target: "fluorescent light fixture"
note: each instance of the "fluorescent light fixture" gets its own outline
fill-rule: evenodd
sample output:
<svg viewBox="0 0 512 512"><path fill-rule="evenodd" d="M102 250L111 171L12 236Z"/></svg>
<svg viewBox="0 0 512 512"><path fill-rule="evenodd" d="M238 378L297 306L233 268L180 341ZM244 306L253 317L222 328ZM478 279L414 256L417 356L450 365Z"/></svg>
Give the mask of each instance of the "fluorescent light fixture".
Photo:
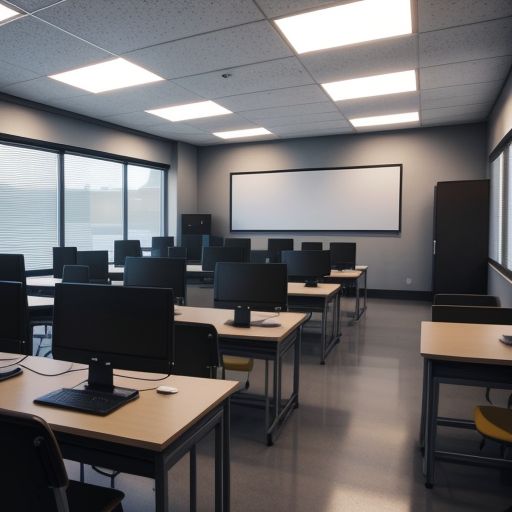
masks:
<svg viewBox="0 0 512 512"><path fill-rule="evenodd" d="M384 95L405 92L416 91L417 87L415 70L385 74L321 84L334 101L336 101Z"/></svg>
<svg viewBox="0 0 512 512"><path fill-rule="evenodd" d="M232 112L212 101L204 101L187 104L178 105L164 108L148 110L146 112L174 122L186 120L217 116L222 115L231 114Z"/></svg>
<svg viewBox="0 0 512 512"><path fill-rule="evenodd" d="M51 78L75 87L80 88L93 93L98 93L143 84L164 80L163 78L121 58L112 60L49 76Z"/></svg>
<svg viewBox="0 0 512 512"><path fill-rule="evenodd" d="M20 15L21 13L8 7L7 6L0 3L0 22L2 22L9 19Z"/></svg>
<svg viewBox="0 0 512 512"><path fill-rule="evenodd" d="M410 0L362 0L354 2L279 19L275 22L293 47L300 54L308 52L407 34L412 33L412 25Z"/></svg>
<svg viewBox="0 0 512 512"><path fill-rule="evenodd" d="M251 137L263 135L272 134L273 133L264 128L254 128L250 129L244 129L231 131L219 132L214 132L213 135L223 139L229 139L238 138Z"/></svg>
<svg viewBox="0 0 512 512"><path fill-rule="evenodd" d="M403 123L415 122L419 121L419 112L409 112L407 113L395 114L378 116L350 119L349 120L354 127L361 127L381 125L387 125Z"/></svg>

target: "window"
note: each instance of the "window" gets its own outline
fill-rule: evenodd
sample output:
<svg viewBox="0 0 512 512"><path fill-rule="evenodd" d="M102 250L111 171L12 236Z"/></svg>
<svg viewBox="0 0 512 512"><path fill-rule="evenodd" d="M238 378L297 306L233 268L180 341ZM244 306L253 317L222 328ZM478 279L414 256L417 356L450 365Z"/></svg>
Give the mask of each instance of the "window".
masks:
<svg viewBox="0 0 512 512"><path fill-rule="evenodd" d="M127 169L128 199L128 210L127 214L128 224L128 239L134 239L141 240L141 247L151 247L151 237L158 236L163 235L163 174L162 170L128 164Z"/></svg>
<svg viewBox="0 0 512 512"><path fill-rule="evenodd" d="M25 265L27 270L52 268L52 247L58 245L58 153L5 144L0 144L0 252L9 253L21 253L25 255Z"/></svg>

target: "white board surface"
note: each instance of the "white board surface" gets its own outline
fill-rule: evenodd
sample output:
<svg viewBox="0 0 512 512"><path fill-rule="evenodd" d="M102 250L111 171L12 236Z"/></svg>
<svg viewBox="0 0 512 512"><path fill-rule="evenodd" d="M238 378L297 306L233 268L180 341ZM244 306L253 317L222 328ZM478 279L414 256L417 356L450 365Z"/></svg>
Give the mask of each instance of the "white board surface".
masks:
<svg viewBox="0 0 512 512"><path fill-rule="evenodd" d="M401 195L401 165L386 165L378 167L369 167L238 173L231 173L231 231L400 231Z"/></svg>

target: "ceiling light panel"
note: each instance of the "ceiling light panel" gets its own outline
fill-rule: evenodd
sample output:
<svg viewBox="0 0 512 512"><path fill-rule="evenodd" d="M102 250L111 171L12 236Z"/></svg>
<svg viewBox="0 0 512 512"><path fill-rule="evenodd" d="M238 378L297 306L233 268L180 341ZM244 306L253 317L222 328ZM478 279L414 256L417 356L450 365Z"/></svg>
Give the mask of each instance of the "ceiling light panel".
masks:
<svg viewBox="0 0 512 512"><path fill-rule="evenodd" d="M369 117L350 119L349 120L354 127L364 127L382 125L389 125L402 123L419 122L419 112L409 112L405 113L386 115Z"/></svg>
<svg viewBox="0 0 512 512"><path fill-rule="evenodd" d="M61 73L49 76L51 78L75 87L80 88L93 93L97 93L129 87L163 80L164 79L155 74L148 71L141 67L121 58L118 58L113 60L92 65Z"/></svg>
<svg viewBox="0 0 512 512"><path fill-rule="evenodd" d="M293 47L300 54L313 51L342 46L412 33L412 25L410 0L359 0L351 3L301 14L280 19L275 22Z"/></svg>
<svg viewBox="0 0 512 512"><path fill-rule="evenodd" d="M10 8L0 3L0 23L16 16L19 16L21 13Z"/></svg>
<svg viewBox="0 0 512 512"><path fill-rule="evenodd" d="M223 139L230 139L239 138L252 137L264 135L271 135L273 133L264 128L255 128L251 129L246 129L230 131L219 132L215 132L212 134Z"/></svg>
<svg viewBox="0 0 512 512"><path fill-rule="evenodd" d="M321 85L334 101L339 101L351 99L369 97L392 94L415 91L417 90L416 70L410 70L408 71L391 73L347 80L332 82Z"/></svg>
<svg viewBox="0 0 512 512"><path fill-rule="evenodd" d="M210 117L229 114L232 114L232 112L212 101L205 101L201 102L198 102L151 110L145 111L173 122Z"/></svg>

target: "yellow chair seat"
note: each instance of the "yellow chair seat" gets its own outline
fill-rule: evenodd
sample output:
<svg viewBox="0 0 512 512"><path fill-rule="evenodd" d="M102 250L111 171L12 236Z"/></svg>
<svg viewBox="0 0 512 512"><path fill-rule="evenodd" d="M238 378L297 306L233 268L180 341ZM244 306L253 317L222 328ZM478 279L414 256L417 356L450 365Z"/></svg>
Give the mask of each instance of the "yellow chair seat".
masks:
<svg viewBox="0 0 512 512"><path fill-rule="evenodd" d="M512 444L512 410L494 406L477 406L475 409L475 413L474 418L477 431L485 437L501 442L509 444Z"/></svg>
<svg viewBox="0 0 512 512"><path fill-rule="evenodd" d="M252 358L247 358L234 356L225 355L223 358L223 365L225 370L246 372L250 372L253 368L254 362Z"/></svg>

